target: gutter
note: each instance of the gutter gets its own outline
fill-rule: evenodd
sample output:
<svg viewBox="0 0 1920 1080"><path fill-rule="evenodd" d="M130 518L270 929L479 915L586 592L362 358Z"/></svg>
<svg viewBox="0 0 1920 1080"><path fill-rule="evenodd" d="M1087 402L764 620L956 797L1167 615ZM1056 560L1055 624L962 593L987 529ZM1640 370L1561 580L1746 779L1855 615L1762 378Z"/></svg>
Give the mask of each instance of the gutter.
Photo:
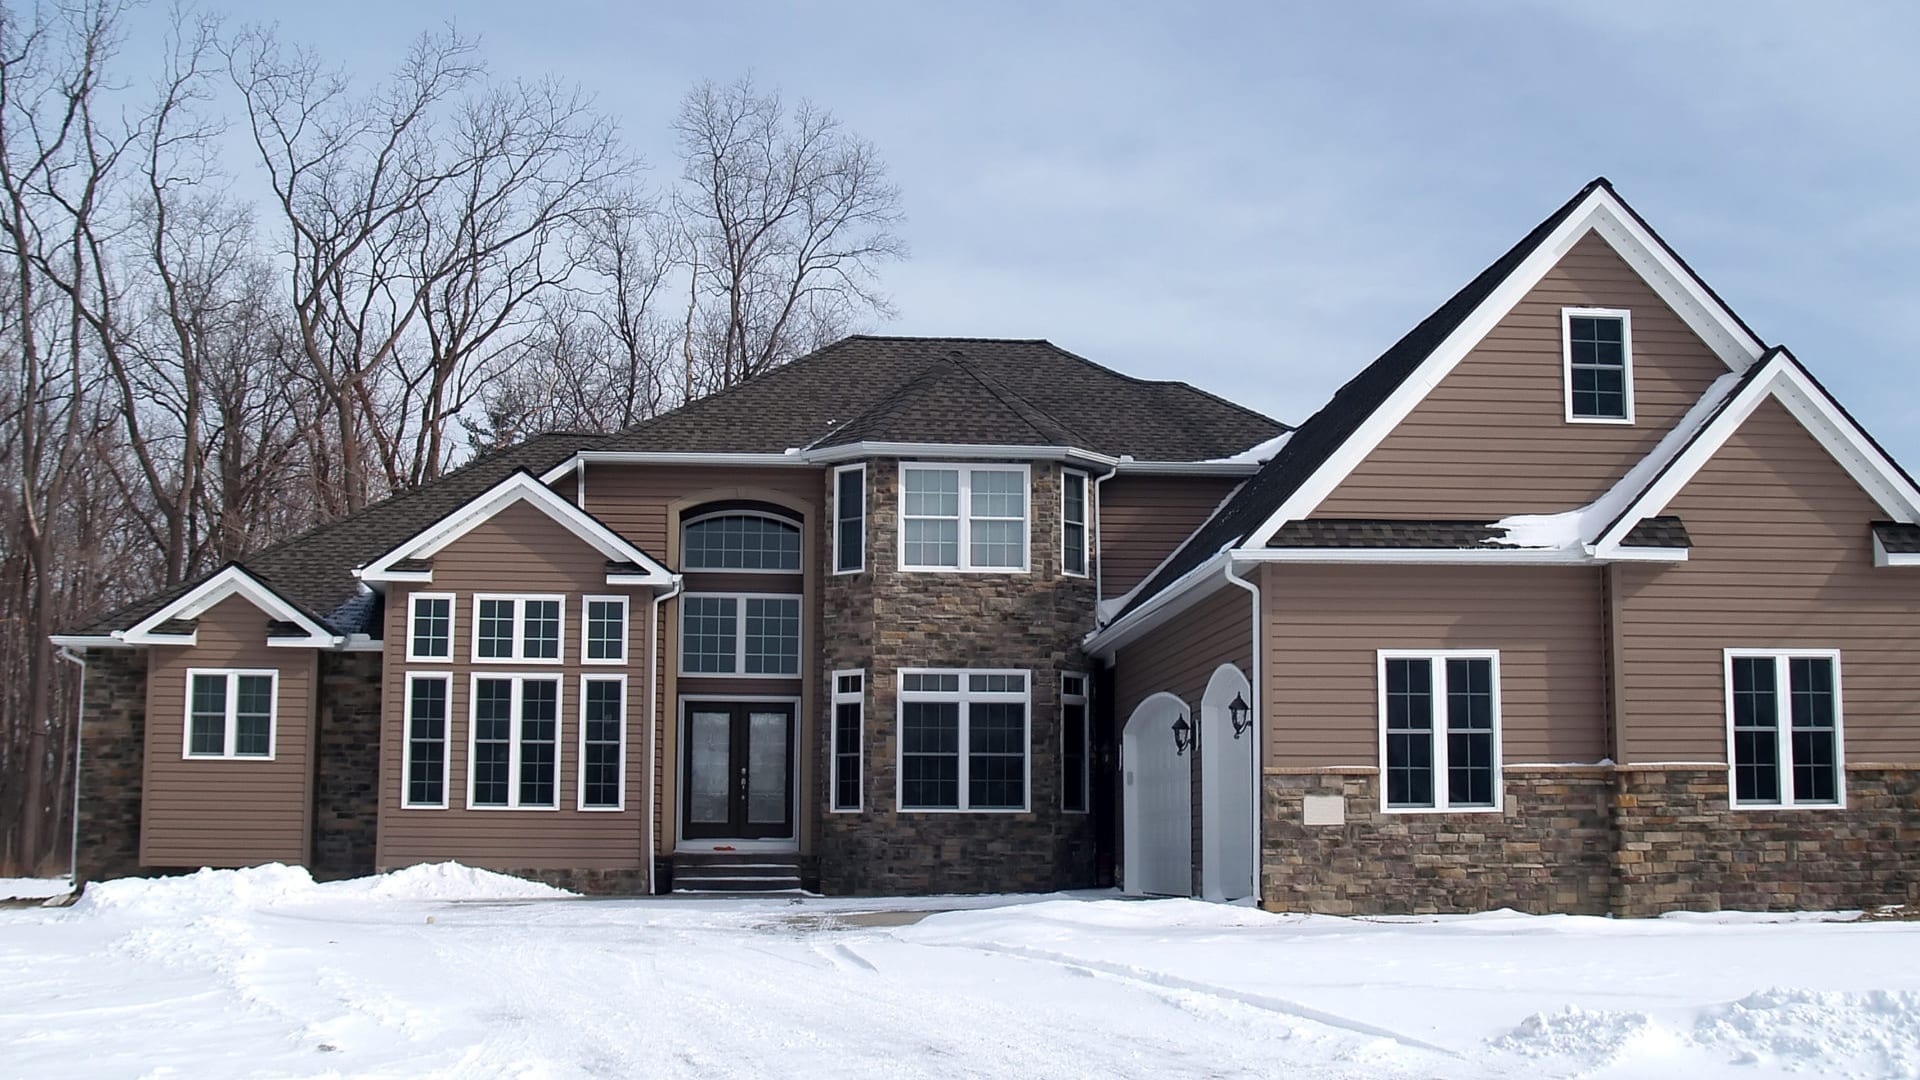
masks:
<svg viewBox="0 0 1920 1080"><path fill-rule="evenodd" d="M76 713L73 799L70 847L69 880L77 890L80 886L77 876L77 861L79 834L81 759L83 748L82 730L85 711L85 689L88 666L84 657L74 653L67 646L62 646L55 652L55 656L78 665L80 669L80 688Z"/></svg>
<svg viewBox="0 0 1920 1080"><path fill-rule="evenodd" d="M684 579L676 573L673 577L671 589L664 593L655 593L651 602L652 615L649 622L649 670L647 718L648 757L646 823L647 879L649 895L654 895L657 889L656 874L657 850L655 836L655 824L658 795L657 789L659 736L657 723L660 688L659 622L661 604L680 595L684 590Z"/></svg>
<svg viewBox="0 0 1920 1080"><path fill-rule="evenodd" d="M1264 764L1262 667L1261 608L1261 593L1258 584L1235 575L1235 563L1230 556L1222 571L1225 580L1248 591L1251 597L1251 679L1251 717L1254 749L1252 775L1249 779L1254 788L1251 803L1251 840L1253 851L1252 872L1252 896L1257 907L1262 902L1263 808L1264 785L1262 781Z"/></svg>
<svg viewBox="0 0 1920 1080"><path fill-rule="evenodd" d="M1013 458L1028 460L1061 461L1146 475L1252 476L1265 463L1222 460L1204 461L1137 461L1130 455L1113 456L1075 447L999 444L860 442L820 448L795 448L782 452L708 452L582 450L552 467L538 478L549 485L589 464L802 467L836 464L869 458L942 459Z"/></svg>

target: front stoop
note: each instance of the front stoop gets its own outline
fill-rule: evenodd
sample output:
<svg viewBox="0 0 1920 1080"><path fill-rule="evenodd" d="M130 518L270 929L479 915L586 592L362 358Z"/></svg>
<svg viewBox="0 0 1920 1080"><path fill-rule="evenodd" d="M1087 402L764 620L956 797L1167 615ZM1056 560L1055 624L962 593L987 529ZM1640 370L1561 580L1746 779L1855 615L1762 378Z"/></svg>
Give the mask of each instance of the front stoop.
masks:
<svg viewBox="0 0 1920 1080"><path fill-rule="evenodd" d="M673 857L673 891L677 894L799 893L803 890L801 855L789 852L676 852Z"/></svg>

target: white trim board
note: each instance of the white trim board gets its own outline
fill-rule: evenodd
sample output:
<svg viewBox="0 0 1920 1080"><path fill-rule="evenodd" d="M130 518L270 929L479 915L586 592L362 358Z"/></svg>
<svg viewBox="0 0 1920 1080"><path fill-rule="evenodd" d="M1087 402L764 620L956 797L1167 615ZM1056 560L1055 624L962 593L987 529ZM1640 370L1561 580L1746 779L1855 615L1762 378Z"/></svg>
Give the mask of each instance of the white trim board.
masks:
<svg viewBox="0 0 1920 1080"><path fill-rule="evenodd" d="M195 645L198 633L184 635L155 633L155 628L171 619L195 619L231 596L239 595L275 620L293 623L306 633L304 638L268 638L267 645L278 647L335 647L345 640L314 621L238 564L229 565L187 593L172 601L117 636L127 645Z"/></svg>
<svg viewBox="0 0 1920 1080"><path fill-rule="evenodd" d="M1593 551L1601 558L1615 558L1626 535L1644 518L1659 515L1767 399L1778 400L1812 437L1834 458L1886 513L1899 522L1911 523L1920 519L1920 492L1784 349L1776 349L1765 364L1727 404L1594 542Z"/></svg>
<svg viewBox="0 0 1920 1080"><path fill-rule="evenodd" d="M368 582L431 581L431 572L393 570L394 563L413 558L429 558L507 508L521 502L529 503L610 560L635 563L642 568L642 573L618 572L608 574L608 584L668 587L674 582L674 575L653 558L550 489L531 473L522 469L355 572L360 579Z"/></svg>
<svg viewBox="0 0 1920 1080"><path fill-rule="evenodd" d="M1764 346L1742 327L1739 321L1640 224L1629 209L1604 185L1596 185L1573 211L1423 361L1269 517L1240 542L1244 549L1262 549L1284 523L1308 516L1374 450L1589 231L1606 241L1733 371L1743 372L1764 355Z"/></svg>

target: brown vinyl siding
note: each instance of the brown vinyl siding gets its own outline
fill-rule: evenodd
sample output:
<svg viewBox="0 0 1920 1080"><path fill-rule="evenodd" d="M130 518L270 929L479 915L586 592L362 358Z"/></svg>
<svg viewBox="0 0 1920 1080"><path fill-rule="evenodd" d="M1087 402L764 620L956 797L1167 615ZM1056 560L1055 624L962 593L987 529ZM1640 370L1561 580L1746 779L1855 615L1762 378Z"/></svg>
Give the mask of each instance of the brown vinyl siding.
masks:
<svg viewBox="0 0 1920 1080"><path fill-rule="evenodd" d="M1157 692L1172 693L1192 708L1198 708L1212 674L1223 664L1234 664L1251 679L1251 595L1240 587L1228 584L1117 652L1114 663L1115 701L1114 720L1121 730L1140 703Z"/></svg>
<svg viewBox="0 0 1920 1080"><path fill-rule="evenodd" d="M1869 523L1887 516L1782 405L1769 398L1678 494L1665 512L1681 516L1693 541L1689 561L1674 566L1621 566L1619 607L1623 630L1623 754L1629 762L1724 762L1727 754L1723 654L1725 647L1839 649L1845 756L1851 762L1920 762L1920 700L1913 681L1920 668L1920 569L1873 567Z"/></svg>
<svg viewBox="0 0 1920 1080"><path fill-rule="evenodd" d="M1105 598L1122 595L1146 579L1221 503L1243 480L1239 477L1128 475L1122 474L1099 485L1099 530L1101 587Z"/></svg>
<svg viewBox="0 0 1920 1080"><path fill-rule="evenodd" d="M611 870L643 868L646 864L645 830L646 782L645 621L650 608L650 590L608 587L605 556L527 503L506 508L433 557L433 582L409 590L393 587L387 608L377 866L389 868L449 858L489 868ZM557 809L466 809L472 674L489 675L561 675ZM625 809L618 811L578 811L581 676L627 675ZM561 663L473 663L474 593L565 595ZM402 808L402 767L407 706L406 673L450 673L447 809ZM410 591L455 593L456 619L451 661L404 661ZM628 596L628 661L625 665L581 664L583 597L587 595Z"/></svg>
<svg viewBox="0 0 1920 1080"><path fill-rule="evenodd" d="M1378 649L1483 649L1499 651L1499 702L1503 761L1515 763L1593 763L1607 756L1601 577L1598 568L1374 565L1267 565L1262 573L1266 762L1267 767L1378 766Z"/></svg>
<svg viewBox="0 0 1920 1080"><path fill-rule="evenodd" d="M762 498L764 493L776 493L811 506L820 498L822 467L747 467L616 465L595 463L587 471L586 510L656 559L677 558L678 536L669 543L669 517L674 505L695 497L702 502Z"/></svg>
<svg viewBox="0 0 1920 1080"><path fill-rule="evenodd" d="M1588 232L1313 512L1312 517L1495 520L1516 513L1555 513L1592 502L1648 452L1727 367L1597 233ZM1569 423L1565 418L1561 310L1564 306L1630 309L1635 424Z"/></svg>
<svg viewBox="0 0 1920 1080"><path fill-rule="evenodd" d="M311 846L312 756L316 655L311 649L269 647L266 642L268 615L237 595L219 603L200 617L194 647L155 646L151 649L147 693L140 863L152 867L244 866L269 862L306 863ZM185 758L184 754L188 669L278 669L273 760Z"/></svg>

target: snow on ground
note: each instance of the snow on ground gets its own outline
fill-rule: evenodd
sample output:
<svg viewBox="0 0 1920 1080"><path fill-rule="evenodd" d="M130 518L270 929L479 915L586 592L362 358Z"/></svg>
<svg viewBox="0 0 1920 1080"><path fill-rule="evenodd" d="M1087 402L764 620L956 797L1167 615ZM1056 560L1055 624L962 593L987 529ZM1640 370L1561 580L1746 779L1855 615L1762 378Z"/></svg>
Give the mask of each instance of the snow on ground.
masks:
<svg viewBox="0 0 1920 1080"><path fill-rule="evenodd" d="M94 885L74 908L0 910L0 1076L757 1076L771 1074L915 1077L1026 1076L1552 1077L1920 1077L1920 924L1745 915L1693 916L1644 921L1511 915L1367 920L1281 915L1182 900L1127 902L1103 895L882 900L692 899L593 900L445 863L352 882L316 884L299 868L273 867ZM914 910L959 907L904 926Z"/></svg>
<svg viewBox="0 0 1920 1080"><path fill-rule="evenodd" d="M73 890L71 880L64 878L0 878L0 901L11 900L40 899L65 895Z"/></svg>

